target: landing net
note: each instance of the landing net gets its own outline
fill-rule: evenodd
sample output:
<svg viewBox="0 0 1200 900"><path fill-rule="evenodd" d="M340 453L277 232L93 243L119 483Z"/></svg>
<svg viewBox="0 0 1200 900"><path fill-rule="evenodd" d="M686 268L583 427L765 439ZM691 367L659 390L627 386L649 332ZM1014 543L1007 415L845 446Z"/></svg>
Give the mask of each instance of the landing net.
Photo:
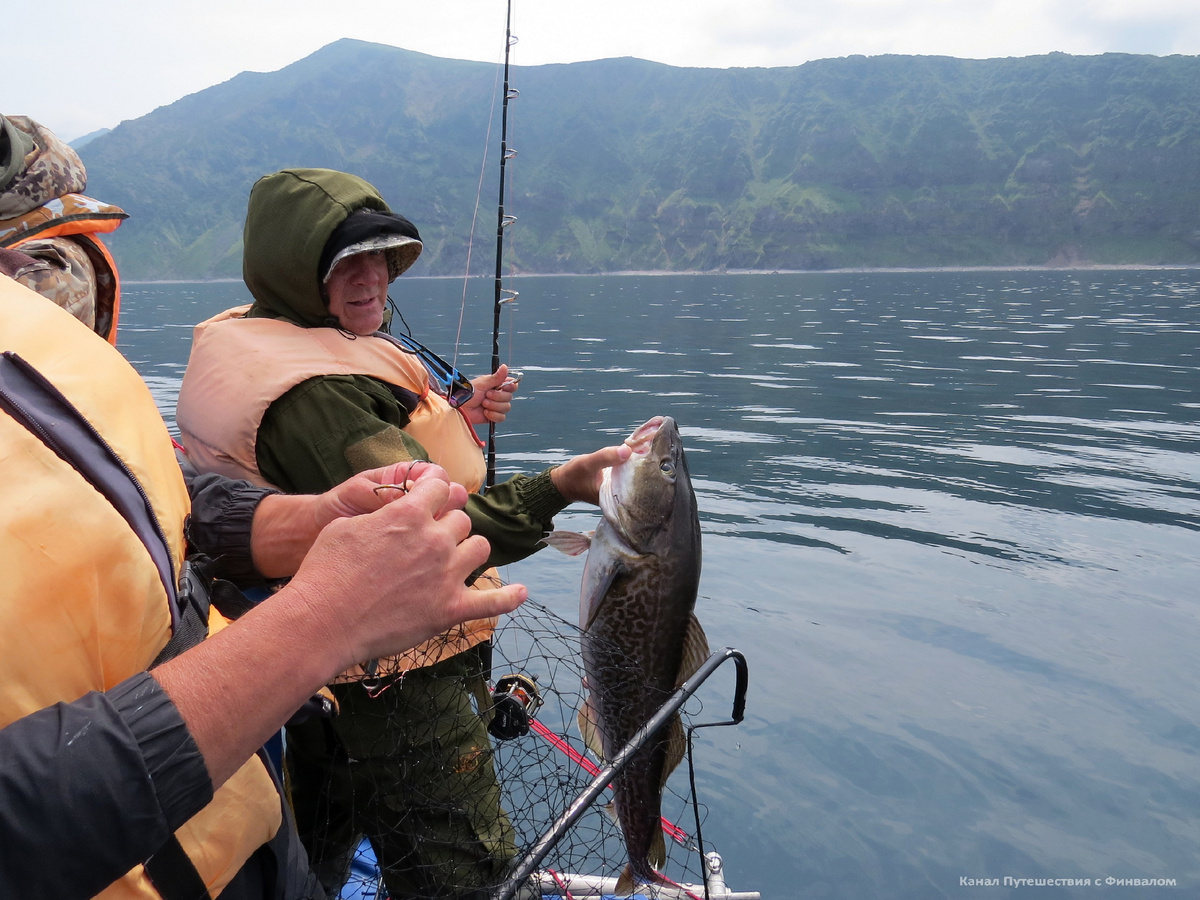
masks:
<svg viewBox="0 0 1200 900"><path fill-rule="evenodd" d="M491 684L502 683L508 675L532 678L541 701L527 733L504 741L490 736L485 747L467 748L460 758L484 766L490 761L500 786L501 821L490 821L491 835L506 834L516 863L588 787L599 762L584 746L575 717L584 700L580 628L537 603L529 600L515 612L504 617L493 638ZM481 878L477 867L460 880L471 888L447 886L447 864L427 878L415 871L417 858L436 857L439 851L433 842L412 848L412 857L392 861L405 873L382 876L371 841L362 840L354 851L345 885L329 884L331 896L354 900L376 900L424 897L486 897L503 882L510 866ZM613 796L609 789L555 845L541 865L543 884L571 875L618 877L629 858L618 826L604 806ZM692 802L686 761L672 775L662 797L667 862L659 871L675 883L703 885L703 865L695 838L697 810L702 829L707 809ZM446 797L434 775L418 786L409 786L412 817L401 816L400 827L419 845L423 822L434 821L439 825L461 815L460 800ZM388 793L389 786L359 781L352 801L357 809L368 808ZM681 711L685 728L702 712L702 703L694 696ZM390 771L378 769L377 780L389 780ZM547 896L569 896L565 889L546 892ZM399 856L394 843L381 854ZM334 780L331 789L347 789ZM704 897L701 887L692 896Z"/></svg>

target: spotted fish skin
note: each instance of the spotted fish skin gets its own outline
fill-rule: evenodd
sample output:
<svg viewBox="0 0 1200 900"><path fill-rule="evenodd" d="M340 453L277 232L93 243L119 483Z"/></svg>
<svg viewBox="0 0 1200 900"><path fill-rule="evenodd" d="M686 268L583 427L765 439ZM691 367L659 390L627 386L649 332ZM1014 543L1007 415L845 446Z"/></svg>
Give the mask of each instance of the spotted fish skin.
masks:
<svg viewBox="0 0 1200 900"><path fill-rule="evenodd" d="M600 498L604 516L591 539L581 589L582 648L589 697L579 719L588 746L610 761L707 656L707 642L694 614L701 567L701 539L697 505L677 424L670 417L657 417L644 424L626 441L634 451L629 459L606 472ZM682 757L682 729L676 716L634 755L626 769L614 780L615 808L630 860L618 883L617 894L630 894L637 883L661 883L653 868L665 863L665 847L660 819L662 790L667 778Z"/></svg>

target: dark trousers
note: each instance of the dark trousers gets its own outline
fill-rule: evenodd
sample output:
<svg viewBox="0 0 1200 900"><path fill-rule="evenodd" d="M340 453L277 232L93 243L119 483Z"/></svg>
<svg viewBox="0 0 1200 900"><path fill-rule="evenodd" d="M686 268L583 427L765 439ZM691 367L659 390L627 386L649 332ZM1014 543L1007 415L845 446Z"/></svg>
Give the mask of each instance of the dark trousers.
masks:
<svg viewBox="0 0 1200 900"><path fill-rule="evenodd" d="M371 698L361 682L333 686L341 711L332 719L314 718L288 729L286 754L288 786L299 831L319 878L334 898L346 878L354 849L363 834L371 841L392 899L460 897L498 882L515 853L512 827L503 809L484 720L473 708L471 698L482 683L478 655L473 649L427 668L409 671Z"/></svg>

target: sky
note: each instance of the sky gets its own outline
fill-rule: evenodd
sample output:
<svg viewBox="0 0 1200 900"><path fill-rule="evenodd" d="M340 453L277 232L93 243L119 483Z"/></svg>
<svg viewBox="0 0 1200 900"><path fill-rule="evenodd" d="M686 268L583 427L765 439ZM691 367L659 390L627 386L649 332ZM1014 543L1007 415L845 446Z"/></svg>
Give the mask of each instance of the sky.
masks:
<svg viewBox="0 0 1200 900"><path fill-rule="evenodd" d="M1026 56L1058 51L1078 55L1118 52L1159 55L1200 55L1200 4L1195 0L599 0L512 0L513 65L535 65L629 56L685 67L777 67L851 55L910 54L981 58ZM507 0L106 0L60 0L48 7L48 26L38 29L29 17L7 23L3 50L6 74L0 82L0 113L32 116L67 141L142 115L246 71L273 72L344 36L377 42L442 57L499 63L503 57Z"/></svg>

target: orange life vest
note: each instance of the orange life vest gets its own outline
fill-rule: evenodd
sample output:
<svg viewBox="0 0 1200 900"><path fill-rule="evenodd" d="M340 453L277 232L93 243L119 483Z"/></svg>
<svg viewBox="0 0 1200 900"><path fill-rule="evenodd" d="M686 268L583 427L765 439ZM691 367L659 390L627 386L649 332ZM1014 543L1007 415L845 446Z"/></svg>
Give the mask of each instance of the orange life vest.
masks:
<svg viewBox="0 0 1200 900"><path fill-rule="evenodd" d="M326 375L365 375L402 388L421 398L405 429L452 478L470 491L478 491L486 477L486 465L478 439L463 414L430 388L428 371L418 359L382 337L360 336L352 341L336 328L304 328L280 319L246 317L247 305L220 314L196 326L190 358L178 399L176 417L185 450L198 469L269 486L258 468L256 454L258 429L269 406L291 388L311 378ZM497 619L469 621L400 656L380 661L372 672L383 675L425 667L469 649L492 636ZM485 588L499 583L498 573L492 568L476 581ZM358 679L370 674L355 668L341 679Z"/></svg>
<svg viewBox="0 0 1200 900"><path fill-rule="evenodd" d="M97 235L114 232L128 215L118 207L77 193L68 193L26 213L0 222L0 248L16 249L32 240L55 237L72 237L84 248L97 271L97 332L115 347L120 304L120 283L118 269L110 253Z"/></svg>
<svg viewBox="0 0 1200 900"><path fill-rule="evenodd" d="M4 469L0 489L0 679L0 727L57 702L72 702L90 691L106 691L151 665L172 635L172 617L166 585L176 581L185 550L183 524L189 509L188 495L167 432L149 390L122 356L64 310L9 278L0 275L0 352L11 351L50 382L104 439L143 489L164 536L168 559L163 570L121 513L87 480L16 419L0 410L0 458ZM213 897L219 893L253 853L276 833L282 822L281 798L265 765L255 756L215 793L213 800L175 833ZM160 897L139 865L99 895L107 900ZM214 609L208 622L212 632L226 623Z"/></svg>
<svg viewBox="0 0 1200 900"><path fill-rule="evenodd" d="M293 387L313 377L332 375L364 375L403 388L421 399L404 430L424 447L431 460L444 468L453 480L476 492L482 484L487 471L478 440L463 414L430 388L428 372L415 355L406 353L384 338L363 335L351 340L335 328L303 328L281 319L247 318L245 305L222 313L196 326L188 365L178 399L176 415L183 445L198 468L268 486L256 463L257 433L269 405Z"/></svg>

